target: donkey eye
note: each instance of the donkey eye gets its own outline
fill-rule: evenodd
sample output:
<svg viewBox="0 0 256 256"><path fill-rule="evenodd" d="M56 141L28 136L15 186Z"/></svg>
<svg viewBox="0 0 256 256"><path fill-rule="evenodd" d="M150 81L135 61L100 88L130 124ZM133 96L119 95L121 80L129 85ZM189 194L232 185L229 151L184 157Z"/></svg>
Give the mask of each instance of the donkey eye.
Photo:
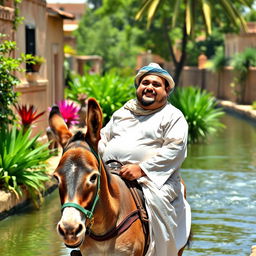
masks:
<svg viewBox="0 0 256 256"><path fill-rule="evenodd" d="M96 183L95 182L97 178L97 174L93 174L90 178L90 182L92 183Z"/></svg>

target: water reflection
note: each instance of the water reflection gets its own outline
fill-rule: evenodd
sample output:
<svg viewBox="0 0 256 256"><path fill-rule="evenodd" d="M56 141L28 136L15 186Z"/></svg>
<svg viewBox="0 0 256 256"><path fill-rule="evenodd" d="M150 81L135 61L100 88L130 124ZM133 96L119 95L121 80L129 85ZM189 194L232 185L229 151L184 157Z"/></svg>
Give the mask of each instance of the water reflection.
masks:
<svg viewBox="0 0 256 256"><path fill-rule="evenodd" d="M54 256L69 255L69 251L65 248L56 233L56 223L58 222L60 215L58 193L57 195L57 190L51 195L46 198L43 207L39 210L35 210L34 208L30 207L16 215L10 217L0 222L1 243L0 248L0 256L39 256L52 255Z"/></svg>
<svg viewBox="0 0 256 256"><path fill-rule="evenodd" d="M193 145L189 147L188 157L182 168L182 175L186 182L188 191L188 199L192 208L194 239L191 250L186 250L183 256L249 256L251 245L256 244L256 159L256 127L246 122L227 115L223 119L227 128L209 140L207 144ZM16 215L10 217L0 222L0 256L68 256L70 252L63 244L56 232L56 224L60 216L60 205L57 191L47 197L41 211L30 208Z"/></svg>

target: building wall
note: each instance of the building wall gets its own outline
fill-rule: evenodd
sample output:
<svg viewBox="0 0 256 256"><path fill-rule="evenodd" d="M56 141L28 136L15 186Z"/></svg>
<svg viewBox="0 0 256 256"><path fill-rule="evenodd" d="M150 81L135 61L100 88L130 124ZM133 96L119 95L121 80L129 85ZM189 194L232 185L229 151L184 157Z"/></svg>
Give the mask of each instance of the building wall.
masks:
<svg viewBox="0 0 256 256"><path fill-rule="evenodd" d="M180 82L180 87L192 86L196 86L200 88L205 89L213 94L215 97L236 102L238 101L239 95L236 95L232 86L231 86L234 82L235 74L232 68L228 67L224 68L221 72L217 73L204 69L199 69L195 67L184 67L181 77ZM255 85L256 77L256 68L250 68L247 80L246 80L244 85L245 87L245 96L243 100L245 104L252 104L253 101L256 101L256 83ZM172 71L169 72L172 73Z"/></svg>
<svg viewBox="0 0 256 256"><path fill-rule="evenodd" d="M0 33L7 35L7 39L12 40L13 40L13 35L12 31L13 23L12 21L14 17L14 9L12 8L1 6L0 7Z"/></svg>

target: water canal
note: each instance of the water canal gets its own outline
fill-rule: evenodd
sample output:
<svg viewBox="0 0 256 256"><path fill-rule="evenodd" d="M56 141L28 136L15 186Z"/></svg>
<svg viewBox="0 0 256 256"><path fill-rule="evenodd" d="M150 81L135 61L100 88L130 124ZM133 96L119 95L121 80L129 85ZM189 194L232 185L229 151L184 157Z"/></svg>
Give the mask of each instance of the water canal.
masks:
<svg viewBox="0 0 256 256"><path fill-rule="evenodd" d="M225 256L229 255L236 256L249 256L251 245L256 244L256 126L227 114L223 119L227 128L210 139L207 144L191 145L189 149L188 157L182 168L182 175L186 182L188 189L188 200L192 208L194 238L191 249L185 251L184 256ZM0 222L0 256L69 256L69 251L63 245L56 233L55 227L60 215L58 192L56 191L47 197L40 211L29 208Z"/></svg>

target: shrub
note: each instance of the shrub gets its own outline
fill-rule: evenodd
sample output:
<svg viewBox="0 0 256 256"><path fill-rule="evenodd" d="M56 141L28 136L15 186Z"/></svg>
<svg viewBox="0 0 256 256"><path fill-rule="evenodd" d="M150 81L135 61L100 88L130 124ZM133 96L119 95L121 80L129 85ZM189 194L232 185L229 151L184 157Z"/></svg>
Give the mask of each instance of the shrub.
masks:
<svg viewBox="0 0 256 256"><path fill-rule="evenodd" d="M233 87L234 92L237 97L237 101L240 103L244 103L245 89L246 89L245 82L248 75L249 69L251 67L255 67L256 65L256 52L254 48L246 48L244 51L235 55L231 62L231 64L234 69L236 75L234 81L235 82L231 84L231 87Z"/></svg>
<svg viewBox="0 0 256 256"><path fill-rule="evenodd" d="M1 127L0 132L0 187L3 186L12 191L18 196L22 195L22 191L21 187L24 186L29 192L35 203L38 197L41 198L41 191L44 187L44 183L49 179L46 173L46 166L45 162L50 156L50 152L48 149L48 143L42 145L37 142L40 134L30 139L31 133L31 128L24 132L23 129L19 130L13 125L12 129Z"/></svg>
<svg viewBox="0 0 256 256"><path fill-rule="evenodd" d="M133 78L121 77L117 75L113 71L102 76L97 74L91 75L81 76L77 75L73 76L72 82L69 84L69 88L66 88L65 92L65 96L71 100L78 101L78 96L81 94L86 94L90 97L96 98L102 108L104 117L105 124L109 120L114 111L118 109L128 100L134 97L135 90L133 86Z"/></svg>
<svg viewBox="0 0 256 256"><path fill-rule="evenodd" d="M176 107L182 111L188 123L189 127L188 141L191 143L196 143L206 138L207 135L216 132L219 128L224 127L218 119L225 113L220 109L216 107L216 102L214 97L209 93L205 91L201 91L199 88L191 87L186 87L184 88L176 88L175 92L171 95L170 102Z"/></svg>

